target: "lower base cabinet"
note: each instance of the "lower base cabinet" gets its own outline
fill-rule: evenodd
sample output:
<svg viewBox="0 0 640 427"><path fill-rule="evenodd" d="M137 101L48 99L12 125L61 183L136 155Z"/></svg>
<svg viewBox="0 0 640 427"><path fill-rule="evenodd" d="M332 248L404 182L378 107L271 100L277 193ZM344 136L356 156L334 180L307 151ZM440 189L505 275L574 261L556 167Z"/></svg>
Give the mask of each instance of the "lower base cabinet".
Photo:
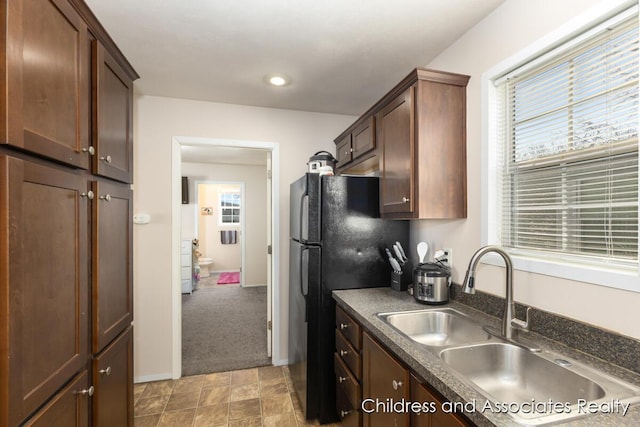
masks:
<svg viewBox="0 0 640 427"><path fill-rule="evenodd" d="M444 400L440 397L426 385L420 382L415 376L411 375L411 379L410 392L412 401L423 403L430 403L429 409L434 409L435 412L411 413L411 427L468 427L470 424L455 414L443 412L442 407Z"/></svg>
<svg viewBox="0 0 640 427"><path fill-rule="evenodd" d="M401 427L410 425L409 413L403 412L396 412L387 407L389 402L395 402L408 401L410 397L409 390L409 371L365 332L363 336L363 348L362 352L363 370L363 414L364 427L383 427L392 426Z"/></svg>
<svg viewBox="0 0 640 427"><path fill-rule="evenodd" d="M92 418L94 427L133 426L133 327L130 327L105 348L102 352L93 359L92 366L93 381L95 389L92 401Z"/></svg>
<svg viewBox="0 0 640 427"><path fill-rule="evenodd" d="M59 392L41 409L28 421L23 425L26 427L82 427L89 426L89 402L94 389L89 386L89 377L87 371L84 371L78 375L65 387Z"/></svg>
<svg viewBox="0 0 640 427"><path fill-rule="evenodd" d="M446 399L417 377L381 344L362 328L362 344L361 359L362 373L361 380L362 398L360 407L362 415L362 427L470 427L475 425L459 414L442 411L442 406ZM350 375L343 374L349 372L336 354L337 398L337 406L343 426L360 426L359 412L353 408L352 399L348 392ZM423 412L403 411L394 411L393 402L419 402ZM338 306L337 318L344 317L343 310ZM363 327L357 323L348 327L359 330ZM351 323L356 321L349 317ZM340 340L336 340L339 348ZM342 353L338 348L338 355Z"/></svg>

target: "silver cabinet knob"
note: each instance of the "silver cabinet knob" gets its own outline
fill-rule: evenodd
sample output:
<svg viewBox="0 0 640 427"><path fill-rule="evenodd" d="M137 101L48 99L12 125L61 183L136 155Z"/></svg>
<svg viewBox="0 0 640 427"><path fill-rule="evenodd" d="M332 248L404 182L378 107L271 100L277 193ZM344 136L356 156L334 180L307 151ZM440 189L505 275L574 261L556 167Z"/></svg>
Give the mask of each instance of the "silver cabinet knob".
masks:
<svg viewBox="0 0 640 427"><path fill-rule="evenodd" d="M107 157L100 157L100 160L102 160L109 164L111 164L112 160L112 157L109 155L105 156Z"/></svg>
<svg viewBox="0 0 640 427"><path fill-rule="evenodd" d="M91 386L87 389L81 390L80 391L76 391L75 394L93 396L94 392L94 388L95 387Z"/></svg>
<svg viewBox="0 0 640 427"><path fill-rule="evenodd" d="M343 330L348 328L348 324L341 323L340 325L340 329Z"/></svg>
<svg viewBox="0 0 640 427"><path fill-rule="evenodd" d="M339 376L338 379L339 383L342 383L347 380L347 379L348 378Z"/></svg>
<svg viewBox="0 0 640 427"><path fill-rule="evenodd" d="M93 146L89 146L88 148L83 148L82 150L83 152L87 152L91 155L93 155L95 154L95 150Z"/></svg>
<svg viewBox="0 0 640 427"><path fill-rule="evenodd" d="M410 198L406 197L403 197L402 200L403 203L407 203L410 202Z"/></svg>
<svg viewBox="0 0 640 427"><path fill-rule="evenodd" d="M112 370L110 366L107 367L107 368L99 370L99 373L103 375L109 376L110 375Z"/></svg>
<svg viewBox="0 0 640 427"><path fill-rule="evenodd" d="M340 418L344 418L352 412L348 410L347 411L343 410L342 410L340 412Z"/></svg>
<svg viewBox="0 0 640 427"><path fill-rule="evenodd" d="M107 194L103 196L100 196L100 199L103 200L107 201L107 202L111 201L112 197L110 194Z"/></svg>
<svg viewBox="0 0 640 427"><path fill-rule="evenodd" d="M403 386L403 382L401 381L393 380L392 382L392 386L394 390L398 390L399 388Z"/></svg>
<svg viewBox="0 0 640 427"><path fill-rule="evenodd" d="M92 200L94 197L94 193L91 191L86 192L88 193L81 193L80 196L82 197L86 197L90 200Z"/></svg>
<svg viewBox="0 0 640 427"><path fill-rule="evenodd" d="M348 354L350 352L345 350L340 350L340 356L344 356Z"/></svg>

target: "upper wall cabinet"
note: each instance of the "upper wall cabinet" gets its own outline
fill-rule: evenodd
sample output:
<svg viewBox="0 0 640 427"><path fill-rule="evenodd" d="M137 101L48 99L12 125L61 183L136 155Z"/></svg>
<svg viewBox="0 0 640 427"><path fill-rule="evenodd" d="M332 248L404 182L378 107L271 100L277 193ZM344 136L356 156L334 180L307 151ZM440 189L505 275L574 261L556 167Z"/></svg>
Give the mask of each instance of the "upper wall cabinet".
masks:
<svg viewBox="0 0 640 427"><path fill-rule="evenodd" d="M362 118L355 123L338 137L335 141L336 147L337 168L341 172L347 171L355 173L364 173L373 166L377 169L376 150L375 116L368 116L363 119ZM371 159L375 160L372 163Z"/></svg>
<svg viewBox="0 0 640 427"><path fill-rule="evenodd" d="M4 16L0 24L0 30L6 49L0 68L0 74L3 80L0 98L1 110L7 119L0 121L0 143L7 144L74 166L87 169L89 164L89 139L90 53L88 27L74 8L65 0L8 0L2 4Z"/></svg>
<svg viewBox="0 0 640 427"><path fill-rule="evenodd" d="M470 77L462 75L423 69L416 69L396 88L401 92L390 100L378 113L378 141L381 147L380 164L381 187L380 208L382 217L407 219L422 218L444 219L449 218L465 218L467 214L466 191L466 86Z"/></svg>
<svg viewBox="0 0 640 427"><path fill-rule="evenodd" d="M416 68L335 140L338 157L338 172L358 173L362 174L377 171L380 177L380 211L383 218L407 219L430 218L466 218L466 88L469 76L426 69Z"/></svg>
<svg viewBox="0 0 640 427"><path fill-rule="evenodd" d="M97 41L93 41L93 114L94 126L93 143L96 151L94 158L94 173L128 183L132 183L133 130L132 125L132 114L133 84L132 80L108 51Z"/></svg>

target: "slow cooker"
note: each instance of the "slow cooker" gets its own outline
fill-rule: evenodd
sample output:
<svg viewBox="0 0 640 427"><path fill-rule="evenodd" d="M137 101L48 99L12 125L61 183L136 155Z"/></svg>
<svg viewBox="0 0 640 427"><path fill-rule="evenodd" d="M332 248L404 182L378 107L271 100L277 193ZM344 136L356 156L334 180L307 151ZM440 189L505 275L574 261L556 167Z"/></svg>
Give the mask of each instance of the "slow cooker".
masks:
<svg viewBox="0 0 640 427"><path fill-rule="evenodd" d="M413 296L417 301L428 304L443 304L448 302L449 298L449 289L451 281L451 274L449 269L436 263L422 263L414 268L413 275Z"/></svg>

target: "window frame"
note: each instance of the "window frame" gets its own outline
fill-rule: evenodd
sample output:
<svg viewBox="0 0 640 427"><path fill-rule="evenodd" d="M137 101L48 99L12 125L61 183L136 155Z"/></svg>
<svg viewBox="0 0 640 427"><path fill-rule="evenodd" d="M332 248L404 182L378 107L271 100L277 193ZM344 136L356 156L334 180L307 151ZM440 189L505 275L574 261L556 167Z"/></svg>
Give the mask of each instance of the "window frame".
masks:
<svg viewBox="0 0 640 427"><path fill-rule="evenodd" d="M485 72L481 78L482 122L481 168L481 237L483 245L500 245L498 223L495 219L499 214L501 190L497 172L501 167L497 155L500 143L499 139L497 102L498 92L494 82L503 76L527 63L535 63L548 52L575 39L579 39L581 34L625 11L637 3L624 1L613 4L603 4L580 15L571 21ZM593 265L570 256L553 260L537 258L529 252L515 249L508 249L515 269L523 271L632 291L640 293L640 267L637 262L633 267L624 268L619 266ZM503 260L492 253L482 258L483 263L499 266L504 266Z"/></svg>
<svg viewBox="0 0 640 427"><path fill-rule="evenodd" d="M218 206L219 210L218 221L218 225L224 227L240 227L242 223L242 191L238 192L223 192L219 193L219 199ZM223 222L223 209L238 209L238 222ZM230 195L238 195L239 204L238 207L233 207L223 206L224 196L228 196ZM232 217L236 215L233 213Z"/></svg>

